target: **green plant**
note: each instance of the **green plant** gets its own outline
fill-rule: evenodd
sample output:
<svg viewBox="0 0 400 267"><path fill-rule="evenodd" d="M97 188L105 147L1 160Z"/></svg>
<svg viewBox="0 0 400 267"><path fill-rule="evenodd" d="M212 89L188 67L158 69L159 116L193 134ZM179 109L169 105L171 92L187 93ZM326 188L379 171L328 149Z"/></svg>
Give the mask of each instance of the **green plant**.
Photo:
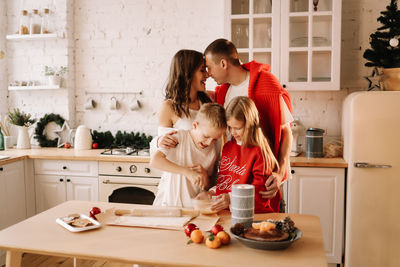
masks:
<svg viewBox="0 0 400 267"><path fill-rule="evenodd" d="M378 28L376 32L370 35L370 42L371 48L365 50L363 57L369 61L364 66L371 67L393 68L400 67L400 48L399 44L400 32L400 9L398 11L397 0L391 0L385 11L380 12L382 15L376 20L382 24L382 26Z"/></svg>
<svg viewBox="0 0 400 267"><path fill-rule="evenodd" d="M34 123L35 123L36 120L35 119L31 119L31 114L27 114L24 112L19 110L19 108L14 108L13 112L9 111L8 115L9 121L12 124L19 126L26 126L28 127Z"/></svg>
<svg viewBox="0 0 400 267"><path fill-rule="evenodd" d="M68 68L64 66L58 67L60 68L54 67L45 66L44 71L44 75L46 76L50 76L57 75L62 76L66 73L68 72Z"/></svg>

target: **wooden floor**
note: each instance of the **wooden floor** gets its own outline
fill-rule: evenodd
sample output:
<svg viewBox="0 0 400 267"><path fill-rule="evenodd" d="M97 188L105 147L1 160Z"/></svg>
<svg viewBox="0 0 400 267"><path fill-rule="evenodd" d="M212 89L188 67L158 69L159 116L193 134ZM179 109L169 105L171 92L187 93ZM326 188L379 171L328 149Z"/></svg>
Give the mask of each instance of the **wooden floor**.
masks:
<svg viewBox="0 0 400 267"><path fill-rule="evenodd" d="M66 257L55 257L36 254L24 253L22 258L22 262L21 266L24 267L74 267L74 259ZM132 267L132 264L125 264L106 261L85 260L81 259L76 259L76 267Z"/></svg>

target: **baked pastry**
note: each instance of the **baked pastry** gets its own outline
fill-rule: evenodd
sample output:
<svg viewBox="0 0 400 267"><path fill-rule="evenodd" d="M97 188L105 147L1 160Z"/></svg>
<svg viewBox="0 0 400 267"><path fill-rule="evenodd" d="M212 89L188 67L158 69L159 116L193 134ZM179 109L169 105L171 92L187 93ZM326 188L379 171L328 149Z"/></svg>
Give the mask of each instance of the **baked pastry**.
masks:
<svg viewBox="0 0 400 267"><path fill-rule="evenodd" d="M251 227L244 232L244 236L245 238L259 241L280 241L285 240L289 238L289 234L279 229L273 229L266 231L260 231L260 229L256 229L252 227Z"/></svg>

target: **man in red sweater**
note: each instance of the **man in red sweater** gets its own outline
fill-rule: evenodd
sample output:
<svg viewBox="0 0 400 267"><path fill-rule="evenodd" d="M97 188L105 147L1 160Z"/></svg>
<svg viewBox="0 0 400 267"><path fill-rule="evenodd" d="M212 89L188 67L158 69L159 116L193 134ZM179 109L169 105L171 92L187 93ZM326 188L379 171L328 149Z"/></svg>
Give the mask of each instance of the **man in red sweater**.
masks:
<svg viewBox="0 0 400 267"><path fill-rule="evenodd" d="M208 46L204 53L207 67L209 75L220 85L216 87L214 99L216 102L226 107L230 100L237 96L249 96L255 103L260 115L260 121L264 134L269 141L272 150L279 163L279 171L272 174L265 183L266 191L259 193L265 198L272 198L277 194L280 185L287 175L292 139L292 135L290 127L290 122L294 120L291 115L292 110L290 97L287 91L283 88L278 80L270 71L270 66L266 64L262 64L254 61L241 65L236 48L233 43L225 39L217 39Z"/></svg>

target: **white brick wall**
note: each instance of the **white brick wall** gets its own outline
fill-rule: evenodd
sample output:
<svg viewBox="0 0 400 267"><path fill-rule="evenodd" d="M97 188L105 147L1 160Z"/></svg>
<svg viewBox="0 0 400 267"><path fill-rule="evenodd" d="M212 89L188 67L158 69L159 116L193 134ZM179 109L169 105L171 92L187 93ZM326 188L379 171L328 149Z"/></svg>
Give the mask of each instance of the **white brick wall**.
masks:
<svg viewBox="0 0 400 267"><path fill-rule="evenodd" d="M7 93L8 91L6 90L7 84L7 65L6 63L7 53L4 58L0 60L0 118L4 118L3 117L7 111ZM6 1L0 1L0 54L2 50L5 54L6 51L6 39L5 39L7 23L6 25L7 18L6 20Z"/></svg>
<svg viewBox="0 0 400 267"><path fill-rule="evenodd" d="M116 130L141 131L150 134L156 134L158 108L163 98L163 92L172 56L178 49L187 48L202 51L211 41L224 35L224 0L117 0L111 1L101 0L57 0L54 11L57 15L54 24L58 32L67 38L49 41L7 42L7 60L0 60L0 73L5 73L5 61L8 65L8 80L39 78L44 65L67 65L70 70L67 81L67 90L47 91L11 92L8 104L9 108L18 107L39 117L46 113L55 112L72 121L71 125L85 124L95 130ZM388 1L361 0L344 0L343 4L342 27L342 90L338 92L291 92L295 118L299 117L306 127L319 127L327 130L327 135L338 136L341 131L341 107L343 99L350 91L365 90L367 84L362 76L369 75L371 69L364 67L363 51L368 47L369 34L377 28L376 18L385 7ZM5 32L10 33L16 30L19 1L0 1L0 40L3 41ZM7 81L0 75L0 112L4 111ZM138 111L128 111L129 103L137 97L144 107ZM95 110L84 110L83 105L90 96L98 103ZM109 101L114 95L122 105L116 112L109 109ZM48 0L26 0L30 6L47 4ZM135 92L143 91L142 95L114 93L107 92ZM208 89L216 85L209 78ZM5 15L3 5L7 11L7 19ZM86 94L93 91L102 93Z"/></svg>

